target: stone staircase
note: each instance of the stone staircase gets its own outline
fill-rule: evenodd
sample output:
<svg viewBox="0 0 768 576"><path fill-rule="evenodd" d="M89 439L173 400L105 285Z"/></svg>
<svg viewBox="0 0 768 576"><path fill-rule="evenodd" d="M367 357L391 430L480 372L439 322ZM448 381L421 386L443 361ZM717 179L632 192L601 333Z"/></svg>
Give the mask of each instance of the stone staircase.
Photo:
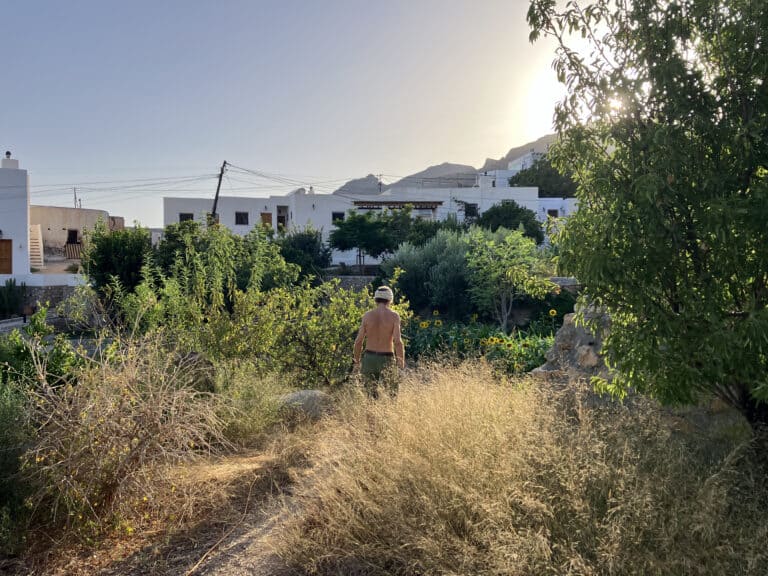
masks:
<svg viewBox="0 0 768 576"><path fill-rule="evenodd" d="M30 268L42 269L45 268L43 253L43 243L41 230L41 226L38 224L34 224L29 226L29 252Z"/></svg>

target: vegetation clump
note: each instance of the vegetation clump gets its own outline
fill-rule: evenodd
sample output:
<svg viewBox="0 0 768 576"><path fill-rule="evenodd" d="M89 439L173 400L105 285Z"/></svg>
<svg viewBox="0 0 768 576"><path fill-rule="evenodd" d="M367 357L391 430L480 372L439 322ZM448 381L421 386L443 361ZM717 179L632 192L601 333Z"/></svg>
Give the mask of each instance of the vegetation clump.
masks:
<svg viewBox="0 0 768 576"><path fill-rule="evenodd" d="M318 472L293 503L297 513L286 521L274 539L277 551L292 568L310 574L467 574L529 575L534 574L765 574L768 565L763 538L768 532L768 477L746 448L725 459L702 450L696 439L673 434L663 413L654 404L642 400L630 407L589 402L582 395L539 388L524 382L498 383L483 366L473 363L451 368L427 366L409 378L395 401L350 402L324 431L314 455Z"/></svg>

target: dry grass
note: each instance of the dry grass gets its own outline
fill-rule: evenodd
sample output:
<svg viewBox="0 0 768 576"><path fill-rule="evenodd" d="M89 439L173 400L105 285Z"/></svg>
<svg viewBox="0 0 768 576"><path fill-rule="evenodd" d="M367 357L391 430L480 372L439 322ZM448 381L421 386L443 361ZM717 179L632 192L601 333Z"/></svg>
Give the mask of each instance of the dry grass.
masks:
<svg viewBox="0 0 768 576"><path fill-rule="evenodd" d="M496 574L501 575L768 574L768 478L764 465L756 464L747 447L734 451L726 461L709 462L670 431L660 412L650 403L636 402L632 408L587 406L576 395L541 391L538 387L496 383L485 367L475 364L452 368L424 369L408 378L395 401L350 401L325 428L313 456L317 463L315 477L298 490L292 507L302 511L284 524L274 539L275 549L289 566L304 574Z"/></svg>
<svg viewBox="0 0 768 576"><path fill-rule="evenodd" d="M143 522L162 516L186 519L192 499L187 498L174 483L172 470L175 465L217 452L226 446L221 402L212 394L198 390L198 367L168 353L158 338L129 343L105 359L90 362L78 372L77 385L50 386L44 383L29 390L33 420L39 423L33 443L23 455L23 472L35 489L29 501L36 522L89 538L116 526L130 534ZM202 492L198 486L189 494Z"/></svg>

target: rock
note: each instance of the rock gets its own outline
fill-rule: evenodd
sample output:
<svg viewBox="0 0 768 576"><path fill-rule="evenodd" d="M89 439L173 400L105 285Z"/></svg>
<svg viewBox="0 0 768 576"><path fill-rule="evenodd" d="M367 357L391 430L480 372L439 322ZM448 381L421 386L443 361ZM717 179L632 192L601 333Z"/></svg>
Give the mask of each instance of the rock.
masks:
<svg viewBox="0 0 768 576"><path fill-rule="evenodd" d="M319 390L301 390L282 396L279 400L280 410L292 414L314 421L333 411L333 400L331 396Z"/></svg>
<svg viewBox="0 0 768 576"><path fill-rule="evenodd" d="M571 377L590 379L592 376L611 377L600 354L602 340L601 335L609 328L609 320L604 314L592 309L586 309L583 314L588 321L596 321L598 328L598 334L594 334L584 326L575 324L575 314L566 314L563 324L556 334L553 346L546 354L547 362L537 370L537 373L548 372L557 372L566 373Z"/></svg>
<svg viewBox="0 0 768 576"><path fill-rule="evenodd" d="M599 365L602 360L590 345L584 345L578 347L576 351L576 359L577 365L583 368L593 368Z"/></svg>

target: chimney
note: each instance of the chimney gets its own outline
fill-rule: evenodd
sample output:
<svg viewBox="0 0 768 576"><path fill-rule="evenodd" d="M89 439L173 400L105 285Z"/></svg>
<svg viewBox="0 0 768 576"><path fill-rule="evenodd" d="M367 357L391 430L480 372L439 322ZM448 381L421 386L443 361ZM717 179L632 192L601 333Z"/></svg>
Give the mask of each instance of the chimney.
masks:
<svg viewBox="0 0 768 576"><path fill-rule="evenodd" d="M7 169L19 169L19 164L17 159L11 159L11 151L6 151L5 156L0 162L0 168Z"/></svg>

